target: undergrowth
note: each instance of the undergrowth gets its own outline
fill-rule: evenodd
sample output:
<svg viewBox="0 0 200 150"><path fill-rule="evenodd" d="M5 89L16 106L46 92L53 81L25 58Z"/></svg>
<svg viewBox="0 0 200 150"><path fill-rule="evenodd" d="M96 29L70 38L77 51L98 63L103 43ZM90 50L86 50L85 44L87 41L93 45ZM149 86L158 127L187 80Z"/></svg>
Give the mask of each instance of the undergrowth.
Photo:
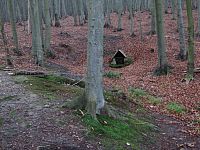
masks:
<svg viewBox="0 0 200 150"><path fill-rule="evenodd" d="M101 115L97 116L97 120L95 120L91 117L89 115L85 115L82 119L83 123L88 127L89 131L88 135L91 137L100 137L102 140L102 142L106 149L110 149L111 148L115 150L122 150L130 148L133 149L140 149L138 148L142 145L139 145L143 143L142 147L145 147L145 143L147 143L146 138L150 142L154 141L153 140L150 135L151 134L155 131L155 127L151 123L145 122L141 120L127 117L126 120L117 120L109 117L105 115Z"/></svg>
<svg viewBox="0 0 200 150"><path fill-rule="evenodd" d="M0 97L0 102L8 101L12 100L18 96L3 96L5 97Z"/></svg>
<svg viewBox="0 0 200 150"><path fill-rule="evenodd" d="M4 120L0 115L0 127L4 126L3 125Z"/></svg>
<svg viewBox="0 0 200 150"><path fill-rule="evenodd" d="M112 78L120 78L121 77L121 73L110 71L108 73L107 71L104 75L105 77Z"/></svg>
<svg viewBox="0 0 200 150"><path fill-rule="evenodd" d="M159 105L162 101L162 99L149 94L149 93L141 89L131 87L129 90L129 96L138 103L139 103L139 104L143 102L141 101L144 101L150 104L155 105Z"/></svg>
<svg viewBox="0 0 200 150"><path fill-rule="evenodd" d="M88 115L83 116L82 119L83 122L88 129L88 137L100 138L103 145L106 149L122 150L127 149L139 149L141 145L145 148L145 144L153 142L154 138L153 138L155 126L147 121L141 119L135 118L131 115L127 114L127 117L124 119L114 119L108 116L104 115L98 115L96 120L93 119ZM26 81L22 80L24 84L34 92L50 97L56 97L61 95L68 94L74 97L82 93L83 89L78 87L71 86L67 86L65 81L61 78L53 76L42 77L32 76L26 76ZM121 98L121 100L125 100L126 96L123 92L117 91L113 91L110 93L110 97L107 97L107 100L113 98L113 101L117 99L117 98ZM113 97L113 92L118 95ZM14 116L15 114L14 112L10 115Z"/></svg>
<svg viewBox="0 0 200 150"><path fill-rule="evenodd" d="M186 112L186 111L185 107L180 104L174 102L170 102L167 106L167 109L171 112L181 114L185 112Z"/></svg>
<svg viewBox="0 0 200 150"><path fill-rule="evenodd" d="M22 80L22 83L26 84L29 89L30 89L37 94L41 94L45 97L51 100L51 99L55 99L56 97L65 96L70 96L79 95L82 91L83 89L79 87L75 86L69 86L69 85L66 80L66 79L61 77L55 76L51 75L53 76L40 77L36 76L25 76L26 80Z"/></svg>

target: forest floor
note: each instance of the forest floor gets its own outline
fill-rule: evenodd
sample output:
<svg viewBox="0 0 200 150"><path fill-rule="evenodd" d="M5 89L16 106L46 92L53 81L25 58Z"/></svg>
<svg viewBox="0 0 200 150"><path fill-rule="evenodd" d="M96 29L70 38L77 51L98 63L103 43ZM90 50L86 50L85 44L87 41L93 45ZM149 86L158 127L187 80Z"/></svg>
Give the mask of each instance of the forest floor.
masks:
<svg viewBox="0 0 200 150"><path fill-rule="evenodd" d="M88 130L83 123L81 117L77 116L76 110L73 110L63 107L67 99L71 99L78 94L80 89L72 86L64 85L64 90L59 88L57 90L57 85L51 85L42 80L38 81L41 77L38 78L29 83L29 77L23 76L10 76L10 72L0 71L0 105L0 149L4 150L11 149L19 150L24 149L36 150L34 149L43 150L87 150L110 149L110 147L105 146L101 136L99 135L92 139L88 134ZM148 136L150 135L144 132L143 133L148 140L136 143L140 145L140 149L155 150L155 149L166 150L180 149L191 150L196 150L200 149L200 137L187 134L187 128L183 122L164 115L143 110L140 106L137 109L133 114L137 114L144 119L148 117L153 125L157 128L158 132L156 131L152 138ZM59 90L63 92L57 98L51 92L55 92ZM115 150L115 144L111 148ZM127 146L125 149L133 149ZM48 91L43 91L46 87ZM134 109L136 109L136 107L133 103ZM37 83L41 82L38 86Z"/></svg>
<svg viewBox="0 0 200 150"><path fill-rule="evenodd" d="M157 77L152 74L157 64L157 59L156 36L148 35L150 28L150 16L148 12L142 13L143 40L140 39L139 22L139 17L136 13L135 22L135 31L136 37L129 37L129 27L128 14L123 15L123 26L124 30L117 33L115 28L105 29L104 54L104 67L106 73L118 74L121 76L114 78L105 77L104 81L106 89L114 89L121 90L127 94L130 94L130 89L135 89L141 93L147 93L151 96L157 97L161 102L153 102L146 99L146 96L141 96L139 103L147 109L153 114L159 113L158 122L157 122L161 128L167 128L162 132L167 134L168 141L175 139L185 139L181 142L186 143L191 140L191 143L196 142L195 146L199 146L200 118L200 73L195 73L195 79L188 84L183 81L187 67L187 62L182 62L175 59L179 52L179 40L177 31L176 20L171 20L172 16L169 14L165 15L165 33L167 49L168 62L173 68L170 74L166 76ZM84 77L86 69L87 30L87 25L81 26L73 26L73 21L71 17L69 17L61 21L62 28L52 28L52 37L51 46L56 55L55 59L48 59L48 62L61 66L61 68L81 77ZM22 26L18 26L19 39L21 47L23 51L23 56L19 57L15 56L12 57L16 70L46 70L46 68L42 68L34 65L34 61L31 57L31 36L27 35L27 31L24 31ZM125 68L115 69L109 67L109 62L117 49L122 49L126 54L129 57L133 58L133 63ZM195 67L199 69L200 65L200 39L196 37L195 42L196 51L195 54L196 58L195 62ZM117 20L116 15L112 14L112 22L113 26L117 27ZM6 27L8 38L12 39L9 23ZM174 142L168 145L171 149L177 149L176 140ZM0 54L1 58L0 60L1 64L5 64L4 59L5 54L4 52ZM190 149L199 149L199 147L193 147ZM13 46L9 40L11 49ZM151 48L155 50L155 52L151 52ZM3 47L2 43L0 43L0 47ZM67 46L62 47L63 43Z"/></svg>
<svg viewBox="0 0 200 150"><path fill-rule="evenodd" d="M91 144L84 139L85 134L82 133L86 131L86 129L75 116L72 110L66 109L62 109L61 105L63 104L64 99L54 99L51 101L47 98L42 97L28 90L23 85L17 84L15 80L5 72L0 72L0 99L0 150L13 150L32 149L34 150L38 148L46 147L46 149L58 149L73 150L96 149L95 143ZM17 79L18 83L20 81Z"/></svg>

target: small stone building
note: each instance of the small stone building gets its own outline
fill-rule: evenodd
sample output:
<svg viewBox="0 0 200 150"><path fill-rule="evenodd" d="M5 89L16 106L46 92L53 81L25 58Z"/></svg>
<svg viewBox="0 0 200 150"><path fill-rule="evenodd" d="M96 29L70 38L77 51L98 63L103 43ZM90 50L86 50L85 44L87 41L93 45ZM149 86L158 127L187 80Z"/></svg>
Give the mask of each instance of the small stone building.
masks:
<svg viewBox="0 0 200 150"><path fill-rule="evenodd" d="M111 64L116 65L123 65L125 62L125 58L127 58L126 54L121 50L118 50L114 55L112 58L112 60Z"/></svg>

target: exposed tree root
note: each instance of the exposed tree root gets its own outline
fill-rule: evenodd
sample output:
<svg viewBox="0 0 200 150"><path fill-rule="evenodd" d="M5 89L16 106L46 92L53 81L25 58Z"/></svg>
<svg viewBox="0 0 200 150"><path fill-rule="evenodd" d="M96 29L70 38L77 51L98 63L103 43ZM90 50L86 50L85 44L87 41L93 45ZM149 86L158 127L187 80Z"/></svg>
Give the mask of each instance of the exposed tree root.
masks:
<svg viewBox="0 0 200 150"><path fill-rule="evenodd" d="M112 105L106 103L104 107L105 108L103 108L101 113L106 114L110 117L116 119L124 120L128 117L126 116L129 116L128 112L127 112L123 110L121 110L112 106Z"/></svg>
<svg viewBox="0 0 200 150"><path fill-rule="evenodd" d="M166 75L171 72L169 71L172 69L174 69L169 65L164 65L166 66L156 68L154 72L154 75L159 76Z"/></svg>
<svg viewBox="0 0 200 150"><path fill-rule="evenodd" d="M116 119L125 120L126 120L127 117L135 117L133 116L132 116L127 112L124 110L119 109L114 107L110 104L106 103L103 109L101 109L100 114L96 114L98 115L105 114L112 118ZM85 98L85 94L84 93L74 99L65 103L62 107L65 108L75 109L80 110L78 109L82 110L80 109L85 110L87 109L87 104L85 103L87 103Z"/></svg>
<svg viewBox="0 0 200 150"><path fill-rule="evenodd" d="M186 61L187 59L187 55L185 55L181 53L179 53L176 57L177 60Z"/></svg>
<svg viewBox="0 0 200 150"><path fill-rule="evenodd" d="M75 98L70 101L68 101L62 106L63 108L78 109L85 109L86 107L85 93L84 91L81 95Z"/></svg>

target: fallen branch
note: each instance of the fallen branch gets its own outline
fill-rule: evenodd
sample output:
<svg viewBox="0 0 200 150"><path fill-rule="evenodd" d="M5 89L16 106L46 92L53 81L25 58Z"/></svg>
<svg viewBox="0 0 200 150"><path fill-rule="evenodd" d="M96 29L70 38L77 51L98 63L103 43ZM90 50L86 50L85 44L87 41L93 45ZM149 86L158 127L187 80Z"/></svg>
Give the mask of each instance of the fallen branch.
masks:
<svg viewBox="0 0 200 150"><path fill-rule="evenodd" d="M200 73L200 68L195 68L194 71L194 73ZM183 71L183 73L187 73L187 71Z"/></svg>
<svg viewBox="0 0 200 150"><path fill-rule="evenodd" d="M19 71L14 71L12 75L14 76L21 75L31 75L38 76L36 75L41 76L47 76L48 74L44 72L38 71L30 71L23 70Z"/></svg>
<svg viewBox="0 0 200 150"><path fill-rule="evenodd" d="M19 71L14 71L11 73L8 74L13 76L22 75L29 75L41 77L41 78L44 77L44 78L48 76L57 76L59 75L57 75L50 73L39 71L30 71L23 70ZM85 77L80 80L73 79L68 77L60 76L59 77L65 78L64 79L64 80L66 84L71 84L69 85L74 86L76 85L82 88L86 87L85 86L85 82L84 81Z"/></svg>
<svg viewBox="0 0 200 150"><path fill-rule="evenodd" d="M82 78L82 79L72 84L72 86L78 85L82 82L84 82L85 77Z"/></svg>

